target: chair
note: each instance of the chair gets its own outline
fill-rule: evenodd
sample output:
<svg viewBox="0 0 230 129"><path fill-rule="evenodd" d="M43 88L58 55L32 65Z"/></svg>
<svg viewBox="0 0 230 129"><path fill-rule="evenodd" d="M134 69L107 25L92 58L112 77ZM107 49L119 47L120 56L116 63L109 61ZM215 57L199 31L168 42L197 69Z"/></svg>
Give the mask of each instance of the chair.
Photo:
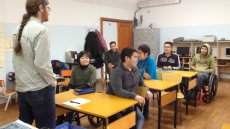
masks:
<svg viewBox="0 0 230 129"><path fill-rule="evenodd" d="M5 112L7 110L9 103L11 99L12 95L16 95L16 91L11 89L6 89L5 85L3 80L0 80L0 88L2 88L2 91L0 91L0 97L6 98L7 100L4 110ZM16 102L17 100L17 95L16 97Z"/></svg>
<svg viewBox="0 0 230 129"><path fill-rule="evenodd" d="M148 88L143 86L138 86L136 89L136 93L141 96L141 97L146 98L147 94ZM142 113L143 113L144 105L141 105L142 109Z"/></svg>
<svg viewBox="0 0 230 129"><path fill-rule="evenodd" d="M122 129L128 129L136 125L136 112L134 111L130 113L111 123L108 125L108 129L119 129L117 128Z"/></svg>
<svg viewBox="0 0 230 129"><path fill-rule="evenodd" d="M72 73L72 70L61 70L61 75L64 77L71 77Z"/></svg>
<svg viewBox="0 0 230 129"><path fill-rule="evenodd" d="M172 73L163 72L162 75L162 80L166 81L170 81L177 82L179 84L180 84L182 80L182 75L178 74ZM179 85L178 86L177 99L179 100L180 108L180 125L182 123L181 114L181 99L185 98L183 97L185 96L181 93L180 89L180 85Z"/></svg>

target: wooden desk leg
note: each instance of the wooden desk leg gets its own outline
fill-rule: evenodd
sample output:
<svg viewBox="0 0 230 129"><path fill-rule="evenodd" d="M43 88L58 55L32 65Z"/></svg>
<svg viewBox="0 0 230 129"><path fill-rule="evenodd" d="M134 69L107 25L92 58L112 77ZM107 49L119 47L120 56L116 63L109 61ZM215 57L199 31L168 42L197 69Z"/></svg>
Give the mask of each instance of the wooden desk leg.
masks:
<svg viewBox="0 0 230 129"><path fill-rule="evenodd" d="M185 85L185 90L186 104L186 115L188 115L188 93L189 79L187 77L185 80L186 87Z"/></svg>
<svg viewBox="0 0 230 129"><path fill-rule="evenodd" d="M197 86L195 86L195 92L194 101L194 105L196 109L196 105L197 95Z"/></svg>
<svg viewBox="0 0 230 129"><path fill-rule="evenodd" d="M159 91L158 105L158 129L160 129L161 123L160 125L161 121L161 115L162 111L161 104L161 91Z"/></svg>
<svg viewBox="0 0 230 129"><path fill-rule="evenodd" d="M104 118L106 119L103 119L103 129L109 129L108 126L108 122L109 124L108 118Z"/></svg>
<svg viewBox="0 0 230 129"><path fill-rule="evenodd" d="M177 94L176 97L176 101L174 103L174 128L176 128L177 118ZM177 88L177 87L176 86L176 88ZM178 93L178 90L177 91Z"/></svg>

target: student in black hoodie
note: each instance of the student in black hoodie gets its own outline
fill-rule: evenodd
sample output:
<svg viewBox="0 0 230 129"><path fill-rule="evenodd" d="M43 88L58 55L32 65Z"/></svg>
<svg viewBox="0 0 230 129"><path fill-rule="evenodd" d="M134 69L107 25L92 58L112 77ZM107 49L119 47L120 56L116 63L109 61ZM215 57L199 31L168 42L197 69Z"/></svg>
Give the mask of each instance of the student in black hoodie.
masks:
<svg viewBox="0 0 230 129"><path fill-rule="evenodd" d="M158 68L162 68L164 70L176 70L180 69L181 65L180 67L180 63L179 56L178 55L172 52L172 42L165 42L164 45L164 52L163 54L159 54L157 58L157 66Z"/></svg>

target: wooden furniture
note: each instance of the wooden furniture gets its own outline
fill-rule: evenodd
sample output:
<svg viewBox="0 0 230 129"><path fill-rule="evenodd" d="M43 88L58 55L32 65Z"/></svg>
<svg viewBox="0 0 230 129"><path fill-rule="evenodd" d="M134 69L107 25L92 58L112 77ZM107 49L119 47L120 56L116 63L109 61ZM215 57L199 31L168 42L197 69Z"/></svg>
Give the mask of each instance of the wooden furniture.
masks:
<svg viewBox="0 0 230 129"><path fill-rule="evenodd" d="M175 103L174 106L174 128L176 128L176 119L177 103L177 85L180 83L176 82L167 81L157 80L144 80L145 84L151 89L158 92L159 93L158 104L158 129L160 129L161 118L162 108L169 104L173 102ZM170 89L172 88L176 89L171 92L163 95L162 96L162 91L164 91L168 89Z"/></svg>
<svg viewBox="0 0 230 129"><path fill-rule="evenodd" d="M0 91L0 97L6 98L7 100L4 110L5 112L7 109L12 96L15 95L16 95L16 100L17 102L17 98L16 91L12 89L7 89L4 83L4 80L0 80L0 88L2 88L2 91Z"/></svg>
<svg viewBox="0 0 230 129"><path fill-rule="evenodd" d="M230 129L230 124L226 123L225 122L221 129Z"/></svg>
<svg viewBox="0 0 230 129"><path fill-rule="evenodd" d="M71 77L72 73L72 70L61 70L61 73L62 77Z"/></svg>
<svg viewBox="0 0 230 129"><path fill-rule="evenodd" d="M180 74L175 73L171 74L171 73L164 72L163 74L162 72L162 80L164 81L168 81L177 82L178 84L177 101L178 99L180 106L179 105L180 108L180 125L182 123L181 110L181 99L185 98L183 97L185 96L181 93L180 89L180 85L179 84L181 83L182 79L182 75Z"/></svg>
<svg viewBox="0 0 230 129"><path fill-rule="evenodd" d="M195 55L199 48L202 44L207 43L211 46L212 50L212 54L215 59L216 69L216 73L220 79L221 77L222 79L221 74L225 74L230 75L230 70L229 72L230 64L230 57L225 55L225 49L230 47L230 41L225 41L207 42L200 42L192 41L190 42L174 42L173 45L173 49L176 53L177 51L177 47L188 47L190 48L189 52L189 56L188 57L184 57L180 56L180 62L183 69L189 71L193 56ZM228 77L227 77L228 79L230 78Z"/></svg>
<svg viewBox="0 0 230 129"><path fill-rule="evenodd" d="M56 106L59 107L70 110L88 115L90 115L104 119L103 120L103 127L107 129L108 127L108 118L113 115L118 113L133 106L137 104L137 101L135 100L123 98L115 96L102 93L93 93L82 95L75 95L73 92L73 90L68 90L70 91L63 92L55 95L56 102ZM63 103L72 100L76 99L78 98L82 98L90 100L90 102L76 107L66 106L68 105L63 105Z"/></svg>
<svg viewBox="0 0 230 129"><path fill-rule="evenodd" d="M188 113L188 91L192 89L195 89L194 104L195 108L196 106L196 94L197 96L196 88L197 76L198 72L190 71L174 71L170 73L174 73L179 74L181 75L183 79L183 83L185 84L184 88L186 103L186 116Z"/></svg>

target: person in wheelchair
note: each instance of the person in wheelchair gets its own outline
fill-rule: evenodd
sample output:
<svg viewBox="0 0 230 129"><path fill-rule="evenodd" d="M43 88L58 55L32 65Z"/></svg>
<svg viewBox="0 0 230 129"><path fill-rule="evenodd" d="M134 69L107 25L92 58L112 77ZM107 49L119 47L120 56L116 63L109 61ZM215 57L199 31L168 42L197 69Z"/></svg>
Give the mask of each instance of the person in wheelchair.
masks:
<svg viewBox="0 0 230 129"><path fill-rule="evenodd" d="M78 57L77 62L80 64L73 70L67 91L69 89L83 89L91 87L93 87L93 89L96 82L96 68L92 65L90 63L91 56L89 52L85 51L81 51L83 52L80 52ZM64 115L58 117L57 122L57 124L60 124L64 122L65 121L67 121L71 123L73 120L73 116L74 112L70 112L66 114L66 120L63 119L65 119Z"/></svg>
<svg viewBox="0 0 230 129"><path fill-rule="evenodd" d="M199 53L198 53L193 57L191 65L191 69L193 69L195 71L199 72L197 76L197 91L200 92L203 84L205 83L203 82L208 82L209 77L210 73L214 73L215 71L214 61L214 57L211 54L211 48L209 44L205 43L200 48ZM207 92L208 88L209 87L204 87L204 91L202 92Z"/></svg>

